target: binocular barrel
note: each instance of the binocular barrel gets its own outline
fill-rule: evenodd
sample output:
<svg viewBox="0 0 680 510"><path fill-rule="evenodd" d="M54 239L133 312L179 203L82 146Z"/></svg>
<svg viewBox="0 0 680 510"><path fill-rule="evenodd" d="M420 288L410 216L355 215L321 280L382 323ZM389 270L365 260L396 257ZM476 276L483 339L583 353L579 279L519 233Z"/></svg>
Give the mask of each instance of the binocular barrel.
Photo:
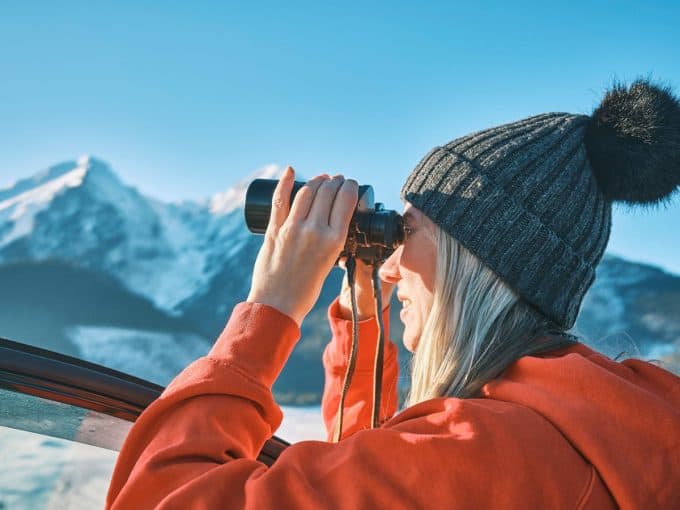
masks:
<svg viewBox="0 0 680 510"><path fill-rule="evenodd" d="M278 182L277 180L267 179L255 179L249 186L246 193L245 208L245 219L248 229L252 232L258 234L264 234L266 230L270 217L273 194ZM295 181L291 195L291 203L299 190L303 187L305 183Z"/></svg>
<svg viewBox="0 0 680 510"><path fill-rule="evenodd" d="M369 185L360 185L359 190L359 199L352 221L348 235L348 244L351 237L358 247L373 247L391 251L397 248L403 241L403 224L401 216L396 211L384 209L380 203L374 205L373 196L373 188ZM278 181L269 179L256 179L250 184L246 193L245 214L245 219L247 226L251 232L261 234L265 232L270 218L272 198ZM291 195L291 203L299 190L303 187L306 183L295 181Z"/></svg>

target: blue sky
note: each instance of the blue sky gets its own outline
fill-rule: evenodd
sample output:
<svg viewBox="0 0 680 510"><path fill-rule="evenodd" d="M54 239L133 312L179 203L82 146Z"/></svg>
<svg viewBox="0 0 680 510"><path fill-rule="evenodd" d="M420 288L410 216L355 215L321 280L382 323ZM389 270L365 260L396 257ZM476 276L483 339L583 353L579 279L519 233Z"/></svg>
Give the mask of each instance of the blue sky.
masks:
<svg viewBox="0 0 680 510"><path fill-rule="evenodd" d="M680 91L680 2L572 2L560 8L543 2L474 2L383 3L271 2L173 2L6 2L0 3L0 188L60 161L88 153L108 161L124 180L153 196L170 200L208 197L267 163L290 164L307 177L322 171L341 172L375 186L377 199L399 209L398 190L414 164L433 146L469 132L545 111L590 112L613 79L629 80L641 75L659 79ZM672 206L652 212L616 210L609 251L633 260L650 261L680 274L680 198Z"/></svg>

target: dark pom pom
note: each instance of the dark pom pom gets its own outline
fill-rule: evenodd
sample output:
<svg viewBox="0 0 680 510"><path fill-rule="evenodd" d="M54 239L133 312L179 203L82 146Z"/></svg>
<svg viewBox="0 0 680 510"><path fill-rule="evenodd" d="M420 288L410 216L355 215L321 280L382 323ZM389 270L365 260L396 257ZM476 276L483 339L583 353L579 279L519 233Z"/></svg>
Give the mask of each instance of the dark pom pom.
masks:
<svg viewBox="0 0 680 510"><path fill-rule="evenodd" d="M654 204L666 198L680 185L680 104L669 88L657 86L645 80L637 80L629 88L619 83L608 91L601 103L593 113L587 129L585 141L590 162L603 194L610 199L631 203Z"/></svg>

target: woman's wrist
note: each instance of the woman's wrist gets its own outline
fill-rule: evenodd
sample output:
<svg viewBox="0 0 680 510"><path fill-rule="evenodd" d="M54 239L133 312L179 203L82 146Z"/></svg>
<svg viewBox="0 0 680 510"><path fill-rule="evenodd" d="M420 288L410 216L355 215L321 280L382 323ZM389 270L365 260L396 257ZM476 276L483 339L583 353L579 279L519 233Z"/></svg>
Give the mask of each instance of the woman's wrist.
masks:
<svg viewBox="0 0 680 510"><path fill-rule="evenodd" d="M291 300L285 296L274 296L251 291L247 297L246 302L266 305L275 309L281 313L288 316L299 326L301 325L305 315L291 306Z"/></svg>

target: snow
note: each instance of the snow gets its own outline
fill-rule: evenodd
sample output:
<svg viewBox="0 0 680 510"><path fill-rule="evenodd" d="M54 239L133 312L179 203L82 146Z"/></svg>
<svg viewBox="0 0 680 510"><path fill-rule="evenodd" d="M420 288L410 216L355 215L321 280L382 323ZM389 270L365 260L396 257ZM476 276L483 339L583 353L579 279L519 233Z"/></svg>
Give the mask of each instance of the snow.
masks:
<svg viewBox="0 0 680 510"><path fill-rule="evenodd" d="M583 304L583 308L587 308L588 312L597 317L606 317L607 332L614 332L626 327L625 313L626 305L624 300L618 288L618 280L603 269L601 265L593 285L586 295Z"/></svg>
<svg viewBox="0 0 680 510"><path fill-rule="evenodd" d="M232 187L223 192L216 194L211 198L209 207L212 214L217 215L222 215L227 214L237 209L243 208L245 201L245 197L248 186L254 179L278 179L282 174L284 169L280 166L275 164L269 164L257 170L244 179L238 182Z"/></svg>
<svg viewBox="0 0 680 510"><path fill-rule="evenodd" d="M291 443L307 440L320 440L322 441L326 439L326 432L321 413L321 406L297 407L290 407L282 406L284 417L282 424L276 433L277 436Z"/></svg>
<svg viewBox="0 0 680 510"><path fill-rule="evenodd" d="M68 337L79 349L81 359L99 364L163 385L168 384L173 377L194 360L206 354L212 344L205 339L195 334L181 335L151 331L106 327L78 326L67 330Z"/></svg>
<svg viewBox="0 0 680 510"><path fill-rule="evenodd" d="M587 309L587 313L599 318L606 318L606 320L598 319L599 323L606 324L606 330L602 333L607 335L620 334L628 328L629 322L626 312L629 306L627 302L630 298L630 290L637 286L644 285L644 281L655 274L656 269L630 264L617 257L606 254L604 258L604 263L598 264L595 282L586 295L582 308Z"/></svg>
<svg viewBox="0 0 680 510"><path fill-rule="evenodd" d="M283 170L276 164L265 165L228 189L203 202L165 203L145 196L120 181L107 164L93 157L86 155L71 163L63 163L29 179L21 181L9 190L0 191L0 227L0 249L19 239L27 239L27 251L32 260L39 261L58 258L106 273L120 281L130 290L145 297L170 314L178 315L180 305L206 289L225 260L236 255L246 244L251 234L247 231L240 209L244 203L247 186L254 178L277 178ZM79 192L68 203L50 207L59 194L77 187ZM36 221L44 221L47 228L36 230ZM81 203L86 204L87 210L79 210ZM38 220L37 215L42 212L47 214ZM100 254L94 260L92 253ZM4 258L0 250L0 261Z"/></svg>
<svg viewBox="0 0 680 510"><path fill-rule="evenodd" d="M41 185L46 182L57 178L70 171L77 166L77 162L71 161L52 166L47 169L28 178L19 180L7 187L0 189L0 202Z"/></svg>
<svg viewBox="0 0 680 510"><path fill-rule="evenodd" d="M53 198L58 194L69 188L81 186L87 172L87 166L76 166L73 170L28 190L20 193L0 202L0 223L13 222L13 228L0 239L0 243L5 245L21 237L29 235L33 229L35 216L40 212L48 207Z"/></svg>
<svg viewBox="0 0 680 510"><path fill-rule="evenodd" d="M242 249L249 235L239 209L243 205L248 184L255 178L275 178L283 171L277 164L266 165L227 190L204 202L165 203L142 195L137 190L122 183L105 162L86 155L74 162L60 164L43 173L19 182L12 189L0 191L0 227L0 250L17 239L28 238L28 254L36 261L59 258L107 273L125 284L128 289L149 299L158 307L172 314L179 314L178 306L205 289L226 260ZM80 194L67 204L50 208L57 196L71 188L78 188ZM44 210L47 214L49 237L37 234L35 228L36 216ZM88 205L87 212L79 210L81 201ZM91 258L93 251L101 254L96 261ZM56 232L68 232L63 239Z"/></svg>
<svg viewBox="0 0 680 510"><path fill-rule="evenodd" d="M48 178L52 173L48 170L45 175L39 175L14 185L23 191L14 195L11 190L7 190L5 194L10 197L0 202L0 223L12 223L13 227L0 241L0 245L6 245L19 238L32 234L36 215L49 207L54 198L69 189L81 187L88 181L93 183L91 192L98 194L100 198L116 204L120 207L133 209L129 195L122 192L123 188L118 180L105 163L89 156L81 156L73 168L69 171L56 172L57 176L53 178ZM68 164L62 164L53 168L64 168ZM28 183L36 183L32 188Z"/></svg>
<svg viewBox="0 0 680 510"><path fill-rule="evenodd" d="M174 204L166 204L152 200L150 204L158 220L162 232L161 239L169 248L168 255L160 260L156 258L138 261L129 271L129 286L150 298L158 307L172 312L175 306L208 284L212 275L207 269L207 257L205 243L205 233L211 219L206 210L197 210L191 206L185 206Z"/></svg>
<svg viewBox="0 0 680 510"><path fill-rule="evenodd" d="M33 203L44 204L48 203L54 196L65 188L74 187L81 185L87 173L88 165L83 166L77 166L71 171L57 178L48 181L40 185L0 202L0 210L15 206L15 214L12 219L15 219L22 214L26 206Z"/></svg>
<svg viewBox="0 0 680 510"><path fill-rule="evenodd" d="M77 159L77 163L79 167L80 166L87 167L90 163L93 158L89 155L85 154L87 155L83 155Z"/></svg>
<svg viewBox="0 0 680 510"><path fill-rule="evenodd" d="M0 463L3 467L3 473L0 479L0 508L17 509L82 509L103 508L106 490L113 468L117 456L116 452L32 433L4 428L0 428Z"/></svg>
<svg viewBox="0 0 680 510"><path fill-rule="evenodd" d="M0 463L3 467L3 474L0 478L0 508L17 509L35 509L40 508L66 510L88 510L103 507L109 482L118 453L113 451L22 431L0 427ZM305 440L325 440L325 432L323 428L320 407L282 407L284 420L276 435L290 442Z"/></svg>

